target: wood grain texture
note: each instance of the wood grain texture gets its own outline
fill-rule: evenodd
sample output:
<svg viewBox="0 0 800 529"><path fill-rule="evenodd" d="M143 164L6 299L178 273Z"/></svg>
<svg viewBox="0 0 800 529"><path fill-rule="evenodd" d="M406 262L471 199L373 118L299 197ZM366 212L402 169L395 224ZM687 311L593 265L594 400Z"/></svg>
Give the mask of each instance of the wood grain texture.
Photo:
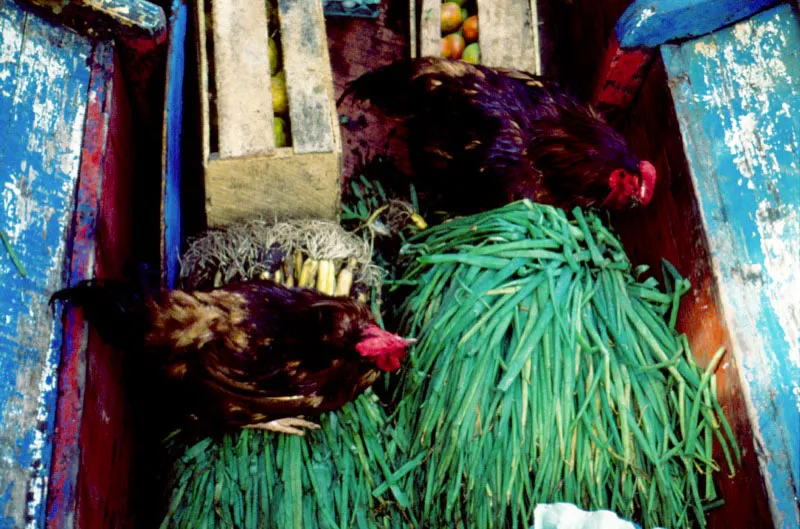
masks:
<svg viewBox="0 0 800 529"><path fill-rule="evenodd" d="M481 50L481 63L487 66L512 68L536 74L541 72L539 48L538 15L536 2L531 0L477 0L480 29L479 41Z"/></svg>
<svg viewBox="0 0 800 529"><path fill-rule="evenodd" d="M136 441L152 427L152 422L137 426L142 430L134 431L132 413L139 401L133 398L128 381L132 379L123 354L103 341L93 327L86 334L84 397L80 436L80 449L83 454L80 461L75 526L84 529L129 529L148 525L140 523L142 513L135 508L135 487L140 469L147 466ZM133 250L131 242L134 229L134 213L140 206L129 199L134 186L139 185L133 159L137 154L132 113L119 61L115 55L107 90L109 99L104 111L107 118L107 132L101 167L102 177L94 233L94 266L90 277L121 278ZM79 184L83 186L83 173Z"/></svg>
<svg viewBox="0 0 800 529"><path fill-rule="evenodd" d="M77 505L77 484L81 461L80 434L83 417L85 386L86 342L85 322L80 311L67 309L64 316L63 339L59 368L58 397L51 471L47 502L47 528L66 528L75 525ZM110 86L113 73L113 53L111 45L107 43L96 46L91 57L91 71L80 166L76 194L76 202L69 235L72 244L68 256L68 284L92 277L96 261L96 224L99 213L103 175L103 161L109 125L107 109L111 106Z"/></svg>
<svg viewBox="0 0 800 529"><path fill-rule="evenodd" d="M333 81L321 3L317 0L280 0L278 4L284 69L286 73L290 123L292 132L292 147L297 154L321 153L340 151L338 124L335 119L335 107L333 95Z"/></svg>
<svg viewBox="0 0 800 529"><path fill-rule="evenodd" d="M423 0L419 17L419 35L420 45L419 52L420 56L441 56L441 25L440 21L441 15L441 1L437 0Z"/></svg>
<svg viewBox="0 0 800 529"><path fill-rule="evenodd" d="M163 34L166 28L166 18L162 9L153 3L145 0L18 0L54 22L68 26L84 35L105 40L117 38L122 40L163 39Z"/></svg>
<svg viewBox="0 0 800 529"><path fill-rule="evenodd" d="M49 294L61 285L71 213L80 160L89 76L88 62L92 48L90 42L65 28L54 26L23 10L14 1L0 3L0 205L0 230L4 231L27 271L27 277L21 277L5 252L0 252L0 276L3 287L0 297L0 467L0 527L43 527L45 515L45 494L50 465L58 364L61 341L61 325L47 305Z"/></svg>
<svg viewBox="0 0 800 529"><path fill-rule="evenodd" d="M800 162L800 90L796 81L800 76L800 21L790 5L784 4L703 38L661 48L672 83L671 87L711 253L713 272L720 294L722 313L731 332L732 353L740 367L741 384L776 527L800 527L800 506L795 499L800 496L800 300Z"/></svg>
<svg viewBox="0 0 800 529"><path fill-rule="evenodd" d="M289 148L277 149L275 156L222 159L209 164L206 169L206 201L208 225L213 227L262 216L270 218L323 218L332 219L338 217L338 202L340 194L340 158L329 153L297 155Z"/></svg>
<svg viewBox="0 0 800 529"><path fill-rule="evenodd" d="M273 114L270 86L267 25L265 4L263 0L218 0L211 3L211 17L213 32L213 47L214 79L218 121L219 155L223 158L265 154L274 151Z"/></svg>
<svg viewBox="0 0 800 529"><path fill-rule="evenodd" d="M274 149L273 122L271 96L266 133L240 127L237 132L242 141L250 141L253 134L268 134L269 149L251 148L235 151L225 147L224 116L231 122L224 98L232 102L246 96L247 91L271 94L267 62L259 68L265 73L252 79L241 75L236 80L220 70L223 59L218 51L218 29L214 30L213 54L215 58L212 70L207 62L209 56L207 43L199 46L200 91L203 126L206 217L209 225L218 226L238 220L259 216L336 218L338 214L341 170L341 142L335 106L333 82L321 5L315 0L278 0L284 68L286 72L290 122L292 129L292 147ZM213 112L205 79L217 86L215 94L219 150L215 152L213 121ZM242 28L238 39L247 40L247 32L258 32L253 39L267 41L266 18L264 23ZM206 33L207 14L198 5L198 35ZM213 27L217 29L220 7L214 7ZM252 119L252 114L242 113L240 119ZM266 17L266 11L262 1L260 17ZM225 67L232 75L236 68L229 64ZM228 80L220 85L219 79L226 76Z"/></svg>

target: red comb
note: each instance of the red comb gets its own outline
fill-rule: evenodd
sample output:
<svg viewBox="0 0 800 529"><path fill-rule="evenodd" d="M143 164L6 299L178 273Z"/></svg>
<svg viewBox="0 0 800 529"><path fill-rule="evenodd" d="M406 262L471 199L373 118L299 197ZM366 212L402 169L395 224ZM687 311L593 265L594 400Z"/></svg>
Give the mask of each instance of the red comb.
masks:
<svg viewBox="0 0 800 529"><path fill-rule="evenodd" d="M357 351L362 357L367 358L374 362L377 367L385 371L393 371L399 369L402 360L406 354L406 348L410 342L394 334L386 331L373 324L367 327L363 334L363 338L355 347Z"/></svg>

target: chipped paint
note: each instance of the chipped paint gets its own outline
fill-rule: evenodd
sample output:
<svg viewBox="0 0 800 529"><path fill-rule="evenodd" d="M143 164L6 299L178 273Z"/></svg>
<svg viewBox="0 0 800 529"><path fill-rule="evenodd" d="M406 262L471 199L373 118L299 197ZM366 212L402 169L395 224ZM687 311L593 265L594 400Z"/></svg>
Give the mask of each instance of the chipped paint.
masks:
<svg viewBox="0 0 800 529"><path fill-rule="evenodd" d="M635 21L633 24L635 29L641 28L657 11L653 8L645 8L638 13Z"/></svg>
<svg viewBox="0 0 800 529"><path fill-rule="evenodd" d="M783 331L789 361L800 371L800 307L797 302L800 297L800 233L800 205L777 204L767 199L760 201L755 216L764 259L767 296Z"/></svg>
<svg viewBox="0 0 800 529"><path fill-rule="evenodd" d="M87 62L92 44L72 32L46 22L20 9L14 1L0 2L0 168L0 229L6 233L28 272L28 277L19 277L5 254L0 254L0 320L7 324L0 327L0 527L43 528L49 475L61 328L47 305L49 293L60 286L64 264L66 237L79 165L88 78Z"/></svg>
<svg viewBox="0 0 800 529"><path fill-rule="evenodd" d="M776 527L800 527L800 508L796 500L800 493L800 368L800 174L798 167L800 148L800 88L795 81L800 75L800 22L790 5L784 4L735 25L696 40L662 47L662 55L671 79L671 89L712 257L712 266L740 374L744 396L773 517Z"/></svg>

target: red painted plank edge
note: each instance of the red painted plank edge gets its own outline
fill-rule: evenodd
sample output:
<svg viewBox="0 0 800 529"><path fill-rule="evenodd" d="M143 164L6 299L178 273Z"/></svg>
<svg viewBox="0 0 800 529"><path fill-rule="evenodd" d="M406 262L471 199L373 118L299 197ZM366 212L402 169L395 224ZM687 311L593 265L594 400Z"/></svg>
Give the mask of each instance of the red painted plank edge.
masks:
<svg viewBox="0 0 800 529"><path fill-rule="evenodd" d="M74 526L77 475L79 466L80 451L79 447L85 377L85 355L87 335L81 310L70 308L65 311L63 331L64 335L59 373L57 406L51 471L48 490L46 528L51 529L64 529ZM100 204L103 176L102 167L108 129L108 116L107 107L113 70L113 48L110 42L101 42L96 45L92 55L91 73L87 100L86 117L72 228L68 278L70 284L93 276L95 256L95 228Z"/></svg>

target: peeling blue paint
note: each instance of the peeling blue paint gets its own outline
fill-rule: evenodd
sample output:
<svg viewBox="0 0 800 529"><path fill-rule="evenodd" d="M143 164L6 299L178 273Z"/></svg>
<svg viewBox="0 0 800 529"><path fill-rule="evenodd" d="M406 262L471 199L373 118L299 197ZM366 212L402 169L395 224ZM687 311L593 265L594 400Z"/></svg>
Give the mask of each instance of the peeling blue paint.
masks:
<svg viewBox="0 0 800 529"><path fill-rule="evenodd" d="M662 55L671 79L671 89L711 251L714 270L739 369L762 472L767 488L776 527L800 528L800 280L800 52L800 20L790 5L785 3L711 35L677 45L662 46Z"/></svg>
<svg viewBox="0 0 800 529"><path fill-rule="evenodd" d="M47 306L49 295L62 284L66 242L79 166L89 75L88 59L92 49L91 42L64 28L47 22L25 11L14 0L0 1L0 225L27 271L27 277L21 277L5 251L0 254L0 388L0 528L40 528L44 526L45 503L51 452L51 439L55 415L56 375L62 335L60 321Z"/></svg>
<svg viewBox="0 0 800 529"><path fill-rule="evenodd" d="M615 33L622 47L633 48L642 46L652 48L673 40L697 37L747 17L777 3L780 0L636 0L625 11L615 26Z"/></svg>

